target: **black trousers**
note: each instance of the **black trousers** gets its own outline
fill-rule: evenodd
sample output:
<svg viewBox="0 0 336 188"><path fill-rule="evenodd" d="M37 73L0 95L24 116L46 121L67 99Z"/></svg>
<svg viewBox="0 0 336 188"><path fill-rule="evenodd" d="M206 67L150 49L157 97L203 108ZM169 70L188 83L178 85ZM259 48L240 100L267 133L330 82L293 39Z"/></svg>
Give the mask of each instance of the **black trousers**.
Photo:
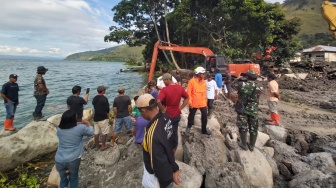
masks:
<svg viewBox="0 0 336 188"><path fill-rule="evenodd" d="M207 132L206 128L207 124L207 107L205 106L206 107L198 108L189 108L188 123L188 128L191 128L194 122L194 120L195 114L198 109L201 111L201 115L202 129L202 133L206 133Z"/></svg>
<svg viewBox="0 0 336 188"><path fill-rule="evenodd" d="M37 104L35 108L34 115L38 115L37 116L42 114L42 110L45 105L46 97L47 95L45 94L43 95L34 95L34 96L36 99Z"/></svg>
<svg viewBox="0 0 336 188"><path fill-rule="evenodd" d="M178 145L178 126L181 118L180 114L179 116L173 118L169 118L171 119L171 121L173 128L173 133L171 138L171 142L174 150L175 149L176 149Z"/></svg>

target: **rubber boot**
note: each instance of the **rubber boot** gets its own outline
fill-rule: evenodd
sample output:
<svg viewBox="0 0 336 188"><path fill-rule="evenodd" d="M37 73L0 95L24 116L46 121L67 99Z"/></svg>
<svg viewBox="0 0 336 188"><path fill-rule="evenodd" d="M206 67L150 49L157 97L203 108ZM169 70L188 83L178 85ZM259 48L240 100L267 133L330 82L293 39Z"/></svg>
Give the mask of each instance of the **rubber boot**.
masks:
<svg viewBox="0 0 336 188"><path fill-rule="evenodd" d="M276 124L279 125L280 125L280 114L275 114L274 116Z"/></svg>
<svg viewBox="0 0 336 188"><path fill-rule="evenodd" d="M269 122L269 124L274 125L279 125L279 121L278 123L277 118L281 117L277 115L279 115L280 114L272 113L271 114L272 121Z"/></svg>
<svg viewBox="0 0 336 188"><path fill-rule="evenodd" d="M10 123L11 127L15 128L13 129L15 130L16 129L14 125L13 124L14 118L13 116L10 120Z"/></svg>
<svg viewBox="0 0 336 188"><path fill-rule="evenodd" d="M15 129L15 128L12 124L12 119L6 119L4 122L4 130L10 131L14 131Z"/></svg>
<svg viewBox="0 0 336 188"><path fill-rule="evenodd" d="M258 135L254 135L250 134L250 142L247 144L250 151L252 152L254 149L257 138Z"/></svg>
<svg viewBox="0 0 336 188"><path fill-rule="evenodd" d="M207 117L208 115L208 119L211 118L211 115L213 111L213 109L209 109L208 112Z"/></svg>
<svg viewBox="0 0 336 188"><path fill-rule="evenodd" d="M241 131L239 132L240 134L240 142L238 142L238 145L244 150L248 150L247 141L247 132L245 131Z"/></svg>

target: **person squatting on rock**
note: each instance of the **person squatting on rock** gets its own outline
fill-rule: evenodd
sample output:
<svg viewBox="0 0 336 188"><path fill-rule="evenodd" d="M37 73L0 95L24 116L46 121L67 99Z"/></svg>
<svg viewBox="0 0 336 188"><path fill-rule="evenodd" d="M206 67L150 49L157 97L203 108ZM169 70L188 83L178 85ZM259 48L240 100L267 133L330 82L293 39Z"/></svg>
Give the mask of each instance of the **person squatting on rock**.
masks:
<svg viewBox="0 0 336 188"><path fill-rule="evenodd" d="M160 90L165 87L165 85L163 81L162 76L161 76L157 78L157 88ZM162 67L161 70L162 75L166 73L168 73L168 68L166 67ZM175 85L177 82L177 80L173 77L172 76L172 80Z"/></svg>
<svg viewBox="0 0 336 188"><path fill-rule="evenodd" d="M13 131L16 129L14 125L13 124L15 114L17 106L19 103L19 95L18 97L19 87L17 83L17 78L18 76L15 74L11 74L9 77L9 81L2 86L1 95L1 96L4 100L4 104L6 109L6 118L4 122L4 130Z"/></svg>
<svg viewBox="0 0 336 188"><path fill-rule="evenodd" d="M149 94L144 94L139 96L136 104L142 116L147 120L149 120L149 124L146 128L143 143L143 149L144 171L142 182L143 187L148 188L158 187L163 188L169 187L169 188L173 186L173 182L178 185L182 182L179 176L180 172L179 167L175 161L173 150L170 140L173 133L173 128L169 116L166 114L159 112L157 103L155 99Z"/></svg>
<svg viewBox="0 0 336 188"><path fill-rule="evenodd" d="M166 113L170 118L173 129L172 138L172 143L174 154L176 150L178 145L178 126L181 119L180 113L181 115L181 109L182 109L188 104L189 98L188 94L187 93L182 86L173 83L172 79L172 75L168 73L164 73L166 74L163 74L162 78L166 86L160 91L157 101L159 108L160 109L162 113ZM180 105L181 98L183 98L183 103ZM165 101L164 105L160 102Z"/></svg>
<svg viewBox="0 0 336 188"><path fill-rule="evenodd" d="M68 96L67 103L68 109L71 109L76 112L77 116L77 122L82 122L83 112L84 108L83 105L86 105L88 101L89 94L88 91L85 95L85 98L83 98L79 96L81 92L81 87L77 85L73 87L72 90L73 95L69 97Z"/></svg>
<svg viewBox="0 0 336 188"><path fill-rule="evenodd" d="M99 86L97 89L98 94L93 98L92 102L94 109L94 119L93 117L94 123L94 132L95 150L98 151L99 149L99 134L101 131L102 135L102 141L101 139L102 145L101 150L103 151L107 149L109 147L106 144L107 135L108 135L110 131L109 120L109 114L110 110L108 98L104 96L106 89L104 86Z"/></svg>
<svg viewBox="0 0 336 188"><path fill-rule="evenodd" d="M92 136L94 133L94 129L86 119L82 124L77 124L76 112L71 110L66 110L62 115L60 123L57 129L57 136L59 140L58 148L55 155L55 162L56 168L60 176L60 182L59 187L63 188L67 187L70 182L70 188L78 188L78 174L79 168L81 161L81 157L84 150L83 141L83 136Z"/></svg>
<svg viewBox="0 0 336 188"><path fill-rule="evenodd" d="M253 151L257 137L258 133L258 110L259 98L261 94L261 89L255 81L258 76L256 72L249 70L246 75L248 79L240 82L236 81L232 83L232 87L238 91L238 101L244 105L245 109L243 114L237 114L237 125L239 129L240 137L240 142L238 143L240 147L246 150L250 149L250 151ZM247 130L250 134L250 139L249 143L247 143Z"/></svg>
<svg viewBox="0 0 336 188"><path fill-rule="evenodd" d="M216 82L213 80L211 74L207 74L207 78L206 83L207 90L206 94L207 96L207 106L208 110L207 114L209 118L210 118L213 111L213 105L215 98L217 101L218 97L218 90Z"/></svg>
<svg viewBox="0 0 336 188"><path fill-rule="evenodd" d="M111 142L111 146L115 146L114 145L118 138L118 134L122 132L122 126L125 122L126 129L128 134L132 133L132 127L133 129L132 120L130 114L132 114L132 110L131 101L129 96L125 95L125 88L121 86L121 87L118 88L119 97L118 95L114 100L113 105L113 111L115 122L115 128Z"/></svg>
<svg viewBox="0 0 336 188"><path fill-rule="evenodd" d="M36 99L37 104L33 113L33 117L35 121L38 121L42 119L43 118L42 111L42 110L45 105L46 98L49 93L49 91L46 85L45 81L43 77L48 70L43 66L39 66L37 69L37 74L34 81L34 96Z"/></svg>
<svg viewBox="0 0 336 188"><path fill-rule="evenodd" d="M275 74L271 73L267 75L267 77L268 83L266 92L267 102L269 109L271 118L269 119L269 123L273 125L280 125L280 117L279 113L277 109L278 102L280 97L279 86L277 82L275 81L276 77Z"/></svg>
<svg viewBox="0 0 336 188"><path fill-rule="evenodd" d="M134 99L135 104L132 109L132 114L134 118L135 116L135 123L133 135L135 136L135 142L139 145L141 145L143 141L145 129L148 124L148 121L142 117L140 112L136 105L136 101L137 101L139 96L135 96Z"/></svg>
<svg viewBox="0 0 336 188"><path fill-rule="evenodd" d="M187 88L187 92L189 97L189 103L188 101L189 109L188 122L186 130L187 133L190 133L192 125L193 125L194 121L195 114L198 109L201 111L202 133L203 134L211 135L211 131L207 128L207 108L206 87L206 82L204 79L205 75L205 69L202 67L197 67L195 70L196 77L190 80L189 81Z"/></svg>

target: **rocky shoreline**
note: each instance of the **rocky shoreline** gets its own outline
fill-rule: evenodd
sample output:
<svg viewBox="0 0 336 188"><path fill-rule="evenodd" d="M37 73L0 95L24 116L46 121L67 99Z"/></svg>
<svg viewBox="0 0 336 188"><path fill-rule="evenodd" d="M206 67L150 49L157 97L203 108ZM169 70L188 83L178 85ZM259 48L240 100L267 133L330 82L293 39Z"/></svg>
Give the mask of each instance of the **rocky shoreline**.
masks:
<svg viewBox="0 0 336 188"><path fill-rule="evenodd" d="M179 127L179 145L176 153L176 157L182 170L181 178L183 183L177 187L189 188L202 187L274 187L278 188L291 187L336 187L336 168L335 164L336 158L336 136L333 132L322 136L319 132L301 131L296 130L291 127L295 125L288 111L283 111L283 127L265 125L260 120L260 131L254 152L241 150L238 146L236 141L238 136L235 121L236 115L232 107L232 103L223 96L215 102L213 116L209 119L208 126L213 133L210 137L200 134L200 114L196 113L195 123L189 135L185 131L187 122L188 110L184 108ZM133 138L125 134L120 137L116 146L104 151L95 151L91 148L94 140L90 140L86 146L86 150L83 155L79 175L79 181L80 187L91 188L102 187L142 187L141 181L143 172L142 152L140 147L133 142ZM58 141L55 132L55 128L53 124L57 125L60 119L60 115L56 115L47 120L53 123L45 122L32 122L15 134L0 139L0 171L8 170L36 157L56 150ZM49 186L55 186L59 183L57 170L53 169L48 180ZM336 121L336 115L327 113L324 128ZM267 116L267 109L263 106L266 101L262 101L259 116L261 120ZM308 119L318 118L319 112L314 115L308 115Z"/></svg>

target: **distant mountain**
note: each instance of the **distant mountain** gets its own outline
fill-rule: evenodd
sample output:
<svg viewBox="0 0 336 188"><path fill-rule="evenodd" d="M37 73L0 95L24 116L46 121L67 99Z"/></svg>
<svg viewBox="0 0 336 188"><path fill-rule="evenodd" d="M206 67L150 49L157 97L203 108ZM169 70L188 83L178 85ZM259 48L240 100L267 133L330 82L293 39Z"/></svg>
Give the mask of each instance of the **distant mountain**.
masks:
<svg viewBox="0 0 336 188"><path fill-rule="evenodd" d="M77 53L70 55L65 58L65 60L69 60L88 61L104 61L121 62L125 62L131 60L131 59L140 62L142 59L142 51L144 48L144 46L138 47L130 47L127 45L119 45L121 46L117 46L105 49L94 51L90 51Z"/></svg>
<svg viewBox="0 0 336 188"><path fill-rule="evenodd" d="M282 5L283 9L285 12L286 17L290 19L296 17L300 18L302 22L302 24L300 34L309 34L324 33L329 32L329 27L327 23L323 18L321 12L321 8L323 1L311 0L285 0ZM333 0L330 1L333 2Z"/></svg>

